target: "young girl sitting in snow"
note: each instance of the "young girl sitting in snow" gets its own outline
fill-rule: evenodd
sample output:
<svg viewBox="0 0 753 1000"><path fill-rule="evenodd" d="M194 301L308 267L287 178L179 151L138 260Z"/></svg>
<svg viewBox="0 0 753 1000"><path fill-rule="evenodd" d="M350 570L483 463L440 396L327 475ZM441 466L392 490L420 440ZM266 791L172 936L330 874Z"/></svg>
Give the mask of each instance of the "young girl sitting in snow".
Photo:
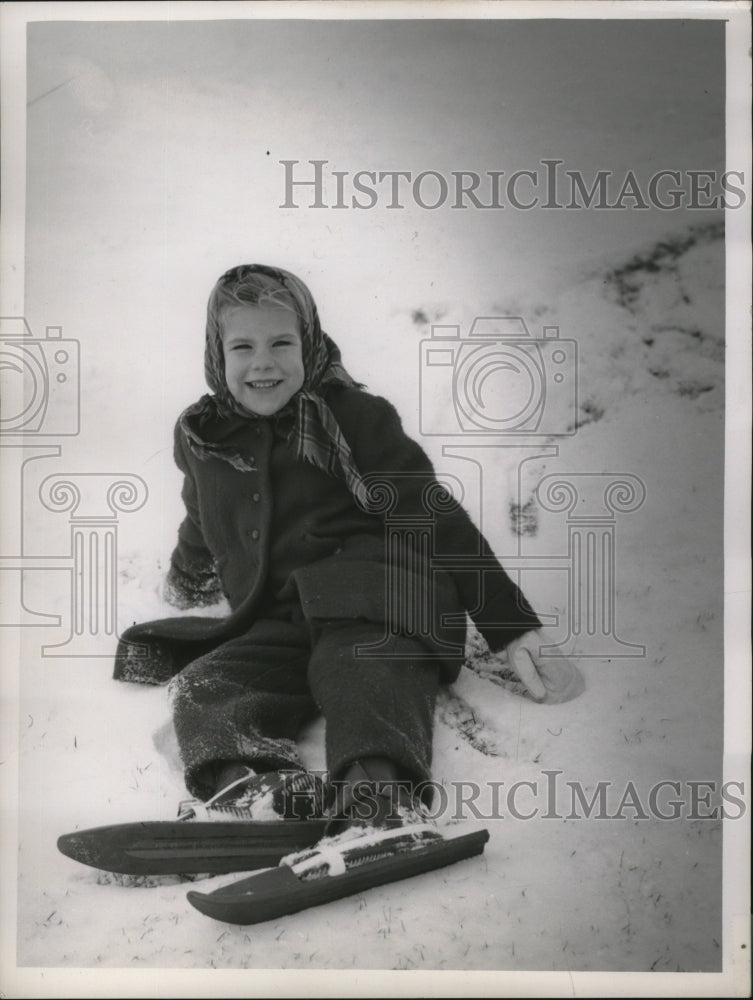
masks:
<svg viewBox="0 0 753 1000"><path fill-rule="evenodd" d="M203 818L246 810L249 818L330 816L329 833L357 825L423 822L416 789L430 778L433 716L438 685L455 680L463 661L466 610L504 667L513 667L536 700L547 694L537 670L540 621L462 508L436 482L429 458L404 432L393 405L364 391L343 368L336 344L322 331L311 293L294 275L274 267L244 264L223 274L211 293L207 312L205 375L212 391L182 413L175 428L175 460L185 476L182 494L186 509L166 582L171 603L183 609L214 604L224 594L232 612L227 618L181 617L134 626L124 634L116 662L116 678L154 683L172 680L174 722L189 792L196 797L187 814ZM384 516L425 516L433 490L436 556L486 557L485 568L437 569L419 548L387 554ZM294 743L302 726L320 713L325 717L329 790L302 767ZM396 600L389 583L400 579L404 595L431 593L430 627L416 628L415 600Z"/></svg>

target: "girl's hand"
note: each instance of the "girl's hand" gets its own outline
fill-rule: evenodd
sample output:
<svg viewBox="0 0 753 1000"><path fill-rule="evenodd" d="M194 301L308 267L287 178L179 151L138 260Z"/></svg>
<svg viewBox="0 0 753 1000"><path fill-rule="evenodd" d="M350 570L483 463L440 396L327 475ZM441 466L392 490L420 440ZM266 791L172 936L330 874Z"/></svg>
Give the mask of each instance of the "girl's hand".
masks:
<svg viewBox="0 0 753 1000"><path fill-rule="evenodd" d="M496 673L509 675L512 671L525 687L529 696L539 703L556 704L578 697L585 689L585 680L573 661L563 656L540 657L538 650L543 641L541 629L526 633L510 642L505 649L494 654L488 659L484 659L482 676Z"/></svg>
<svg viewBox="0 0 753 1000"><path fill-rule="evenodd" d="M494 655L501 669L502 663L507 669L512 668L526 687L533 698L537 701L543 701L548 693L539 673L539 669L542 665L538 652L542 639L540 630L535 630L526 633L510 642L504 651Z"/></svg>

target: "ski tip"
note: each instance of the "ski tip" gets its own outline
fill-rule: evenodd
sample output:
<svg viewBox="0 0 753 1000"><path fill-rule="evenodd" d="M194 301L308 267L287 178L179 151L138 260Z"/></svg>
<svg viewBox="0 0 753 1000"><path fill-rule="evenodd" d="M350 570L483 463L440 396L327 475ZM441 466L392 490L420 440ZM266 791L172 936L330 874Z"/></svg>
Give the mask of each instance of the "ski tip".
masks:
<svg viewBox="0 0 753 1000"><path fill-rule="evenodd" d="M57 842L57 848L63 855L74 861L96 868L104 868L105 854L102 845L92 833L92 831L85 830L77 832L69 833L59 836Z"/></svg>
<svg viewBox="0 0 753 1000"><path fill-rule="evenodd" d="M92 852L90 839L80 833L68 833L58 837L57 842L57 848L63 855L75 861L90 865L96 865L96 858Z"/></svg>
<svg viewBox="0 0 753 1000"><path fill-rule="evenodd" d="M186 898L189 903L199 912L206 916L216 917L210 902L208 905L209 894L203 893L192 890L187 893ZM216 919L223 919L217 916Z"/></svg>
<svg viewBox="0 0 753 1000"><path fill-rule="evenodd" d="M59 836L57 840L57 847L60 852L65 855L72 858L77 859L76 856L78 844L78 836L70 833Z"/></svg>

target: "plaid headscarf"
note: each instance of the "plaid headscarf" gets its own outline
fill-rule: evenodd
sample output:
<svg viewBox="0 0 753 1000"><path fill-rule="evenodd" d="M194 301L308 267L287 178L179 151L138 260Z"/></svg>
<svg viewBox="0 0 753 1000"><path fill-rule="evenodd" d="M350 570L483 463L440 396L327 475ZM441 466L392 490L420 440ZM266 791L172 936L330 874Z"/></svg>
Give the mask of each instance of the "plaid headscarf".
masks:
<svg viewBox="0 0 753 1000"><path fill-rule="evenodd" d="M263 265L241 265L226 272L215 285L208 301L205 354L205 378L214 395L204 397L181 414L180 425L191 449L199 458L218 457L244 471L252 471L256 467L232 446L221 441L230 428L251 421L267 419L254 414L238 404L227 386L221 332L221 313L224 306L272 303L295 310L300 322L304 376L303 386L273 418L284 422L286 417L293 423L286 440L296 456L315 465L331 476L342 479L359 502L366 504L368 496L351 451L335 418L320 392L328 385L358 386L342 365L339 349L321 327L316 306L310 292L304 283L288 271Z"/></svg>

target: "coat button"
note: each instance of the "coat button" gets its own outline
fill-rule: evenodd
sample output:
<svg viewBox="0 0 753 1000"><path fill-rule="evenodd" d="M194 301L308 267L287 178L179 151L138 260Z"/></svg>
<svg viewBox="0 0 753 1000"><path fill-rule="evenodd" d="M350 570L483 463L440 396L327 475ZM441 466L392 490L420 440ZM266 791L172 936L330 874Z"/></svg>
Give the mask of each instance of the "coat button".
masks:
<svg viewBox="0 0 753 1000"><path fill-rule="evenodd" d="M251 532L251 535L252 539L256 540L260 537L260 533L259 530L255 529Z"/></svg>
<svg viewBox="0 0 753 1000"><path fill-rule="evenodd" d="M260 494L257 492L252 495L252 499L253 501L258 503L259 502L261 498Z"/></svg>

